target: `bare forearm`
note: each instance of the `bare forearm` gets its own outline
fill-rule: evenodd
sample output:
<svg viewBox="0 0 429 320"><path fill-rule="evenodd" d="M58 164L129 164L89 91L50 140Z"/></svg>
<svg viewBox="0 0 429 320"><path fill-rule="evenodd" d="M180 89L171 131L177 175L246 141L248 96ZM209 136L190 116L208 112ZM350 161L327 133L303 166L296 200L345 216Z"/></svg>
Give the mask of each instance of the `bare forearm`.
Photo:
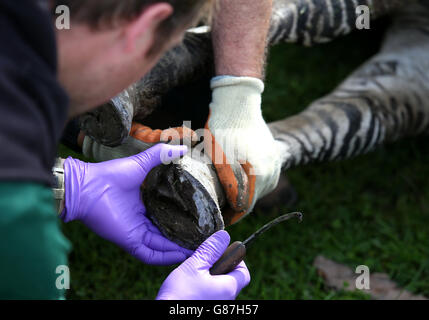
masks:
<svg viewBox="0 0 429 320"><path fill-rule="evenodd" d="M217 8L215 10L213 25L213 42L215 57L216 75L221 75L244 76L263 78L267 43L267 36L269 27L272 8L272 0L218 0Z"/></svg>

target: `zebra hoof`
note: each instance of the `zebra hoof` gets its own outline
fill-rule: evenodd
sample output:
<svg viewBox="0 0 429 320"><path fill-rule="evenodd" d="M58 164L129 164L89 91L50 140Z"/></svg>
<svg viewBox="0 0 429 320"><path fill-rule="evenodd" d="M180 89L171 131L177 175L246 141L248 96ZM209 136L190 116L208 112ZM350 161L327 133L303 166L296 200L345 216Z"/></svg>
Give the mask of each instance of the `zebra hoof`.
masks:
<svg viewBox="0 0 429 320"><path fill-rule="evenodd" d="M108 147L115 147L120 145L129 135L132 124L134 112L134 107L131 101L129 91L132 89L128 89L112 99L111 101L93 110L82 115L79 120L81 129L85 132L85 134L97 142Z"/></svg>
<svg viewBox="0 0 429 320"><path fill-rule="evenodd" d="M274 207L285 207L290 208L296 204L298 200L298 195L295 189L291 184L288 178L284 174L280 176L279 182L276 189L256 202L255 206L255 210L266 211Z"/></svg>
<svg viewBox="0 0 429 320"><path fill-rule="evenodd" d="M190 171L186 170L186 166L179 164L171 164L169 165L162 165L155 168L149 173L144 183L142 190L142 195L143 201L147 210L147 216L166 238L176 243L185 248L194 250L212 234L219 230L224 229L224 224L216 193L210 192L210 188L206 188L200 181L205 179L197 178ZM206 175L206 172L200 166L199 171Z"/></svg>

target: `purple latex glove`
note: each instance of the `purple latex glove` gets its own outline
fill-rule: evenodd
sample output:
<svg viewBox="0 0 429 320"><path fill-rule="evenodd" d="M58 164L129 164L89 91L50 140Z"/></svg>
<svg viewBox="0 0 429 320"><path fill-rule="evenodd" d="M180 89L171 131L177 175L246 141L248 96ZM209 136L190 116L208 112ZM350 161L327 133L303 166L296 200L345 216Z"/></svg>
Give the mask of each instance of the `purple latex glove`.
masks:
<svg viewBox="0 0 429 320"><path fill-rule="evenodd" d="M210 237L184 262L169 275L162 285L157 296L158 300L234 300L239 293L250 281L250 274L244 262L242 262L232 271L225 275L220 275L212 276L209 271L212 266L222 255L227 248L230 241L230 235L225 231L222 230L215 233Z"/></svg>
<svg viewBox="0 0 429 320"><path fill-rule="evenodd" d="M186 146L172 146L164 144L159 144L143 152L131 157L98 163L86 163L69 157L64 163L65 191L65 208L60 216L65 222L79 220L98 235L116 244L144 263L158 265L169 265L181 262L191 255L192 251L183 248L163 237L160 232L145 215L146 211L141 199L140 188L148 172L153 168L163 163L167 163L183 155L187 152Z"/></svg>

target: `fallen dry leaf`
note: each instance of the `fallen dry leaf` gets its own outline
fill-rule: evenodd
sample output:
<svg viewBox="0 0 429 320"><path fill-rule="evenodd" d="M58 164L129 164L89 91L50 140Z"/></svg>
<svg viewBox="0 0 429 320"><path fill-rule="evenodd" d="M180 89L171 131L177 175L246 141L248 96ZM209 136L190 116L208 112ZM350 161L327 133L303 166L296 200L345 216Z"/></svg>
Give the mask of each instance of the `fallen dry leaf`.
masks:
<svg viewBox="0 0 429 320"><path fill-rule="evenodd" d="M316 257L313 264L319 275L324 278L327 286L337 290L355 291L358 290L368 294L374 299L379 300L427 300L427 298L421 295L416 295L406 290L399 288L396 283L391 280L387 274L381 273L370 273L370 289L364 289L360 290L356 288L355 284L356 278L360 275L355 273L352 269L344 265L335 262L320 255ZM350 284L347 286L343 285L346 283Z"/></svg>

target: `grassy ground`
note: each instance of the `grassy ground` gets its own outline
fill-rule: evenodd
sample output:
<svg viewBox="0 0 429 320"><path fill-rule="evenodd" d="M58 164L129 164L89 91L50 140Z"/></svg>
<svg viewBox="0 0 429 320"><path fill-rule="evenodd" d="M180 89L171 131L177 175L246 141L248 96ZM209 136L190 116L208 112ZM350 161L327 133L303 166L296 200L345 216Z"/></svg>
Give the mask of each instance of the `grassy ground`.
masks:
<svg viewBox="0 0 429 320"><path fill-rule="evenodd" d="M354 268L362 263L370 267L371 272L383 272L388 274L404 288L429 297L429 171L429 150L425 138L404 141L381 148L371 154L336 163L316 164L292 169L285 173L296 188L300 198L294 208L274 208L268 212L254 212L240 223L229 228L232 239L242 240L267 221L282 213L295 209L302 211L306 215L303 224L291 223L274 229L251 248L246 261L252 276L251 284L240 293L239 299L359 299L368 297L362 293L335 292L327 288L312 266L314 258L320 254ZM267 120L271 121L296 113L315 99L327 93L366 59L377 51L380 40L380 34L361 33L352 35L329 44L309 49L291 45L279 45L271 51L268 68L267 87L264 99L264 110ZM162 282L174 267L155 267L143 265L114 246L92 234L81 223L70 223L62 228L74 247L70 257L71 289L68 293L68 299L153 299ZM69 150L61 146L60 152L62 156L70 154Z"/></svg>

